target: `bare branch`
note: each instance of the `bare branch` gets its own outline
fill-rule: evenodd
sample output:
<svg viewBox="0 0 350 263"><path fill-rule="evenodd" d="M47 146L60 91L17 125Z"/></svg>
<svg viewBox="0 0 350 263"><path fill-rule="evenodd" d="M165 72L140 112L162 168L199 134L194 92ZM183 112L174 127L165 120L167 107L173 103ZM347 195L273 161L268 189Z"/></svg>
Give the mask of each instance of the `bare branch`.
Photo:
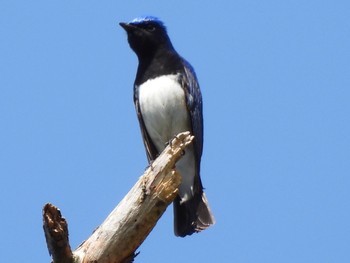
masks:
<svg viewBox="0 0 350 263"><path fill-rule="evenodd" d="M53 259L53 262L68 263L72 262L73 256L69 243L68 234L68 228L66 220L62 217L59 209L51 204L46 204L43 209L43 226L45 234L47 244L49 252Z"/></svg>
<svg viewBox="0 0 350 263"><path fill-rule="evenodd" d="M132 262L136 250L146 238L166 209L176 196L181 182L181 177L174 169L176 163L181 157L184 150L192 141L194 137L187 131L176 136L169 144L161 154L145 172L134 186L124 198L99 227L94 231L92 235L73 252L75 263L121 263ZM54 255L56 247L52 247L49 243L50 240L47 238L48 247L51 254ZM64 261L56 261L54 257L54 263L61 263ZM68 229L67 232L67 243L69 248L68 239Z"/></svg>

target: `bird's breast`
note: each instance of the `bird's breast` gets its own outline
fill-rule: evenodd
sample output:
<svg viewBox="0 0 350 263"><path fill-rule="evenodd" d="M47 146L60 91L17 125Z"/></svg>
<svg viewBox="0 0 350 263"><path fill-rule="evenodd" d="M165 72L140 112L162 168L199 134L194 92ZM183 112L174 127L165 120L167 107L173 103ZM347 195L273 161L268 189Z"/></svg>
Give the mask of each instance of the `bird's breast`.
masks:
<svg viewBox="0 0 350 263"><path fill-rule="evenodd" d="M187 109L184 89L183 89L178 81L178 75L165 75L146 81L138 87L138 95L141 113L146 129L153 143L156 147L158 151L162 151L164 148L167 142L180 132L190 130L189 114Z"/></svg>

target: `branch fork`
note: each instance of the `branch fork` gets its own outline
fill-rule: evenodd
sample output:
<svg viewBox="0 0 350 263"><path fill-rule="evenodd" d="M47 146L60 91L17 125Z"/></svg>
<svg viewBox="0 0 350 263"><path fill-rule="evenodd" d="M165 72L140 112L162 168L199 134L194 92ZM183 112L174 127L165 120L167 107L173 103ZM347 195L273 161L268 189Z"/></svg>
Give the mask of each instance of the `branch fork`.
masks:
<svg viewBox="0 0 350 263"><path fill-rule="evenodd" d="M98 228L94 231L90 237L79 246L76 250L72 252L69 243L67 222L61 215L60 210L51 204L46 204L43 210L44 231L50 255L52 255L53 263L123 263L132 262L135 256L135 251L142 243L151 231L168 206L175 198L178 192L178 188L181 182L181 175L174 169L176 163L182 156L184 149L193 141L194 137L188 132L184 132L177 135L169 144L159 156L147 169L128 193Z"/></svg>

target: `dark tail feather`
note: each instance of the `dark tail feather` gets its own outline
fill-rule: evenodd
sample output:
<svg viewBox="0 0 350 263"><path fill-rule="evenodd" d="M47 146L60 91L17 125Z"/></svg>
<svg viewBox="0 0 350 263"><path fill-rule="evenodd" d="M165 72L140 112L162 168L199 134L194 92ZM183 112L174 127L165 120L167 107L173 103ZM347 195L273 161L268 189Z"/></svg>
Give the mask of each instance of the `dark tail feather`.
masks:
<svg viewBox="0 0 350 263"><path fill-rule="evenodd" d="M176 236L184 237L187 235L191 235L196 232L200 232L216 222L211 211L209 207L207 199L203 191L202 194L197 194L191 199L185 202L180 203L181 197L177 196L173 203L174 209L174 231Z"/></svg>

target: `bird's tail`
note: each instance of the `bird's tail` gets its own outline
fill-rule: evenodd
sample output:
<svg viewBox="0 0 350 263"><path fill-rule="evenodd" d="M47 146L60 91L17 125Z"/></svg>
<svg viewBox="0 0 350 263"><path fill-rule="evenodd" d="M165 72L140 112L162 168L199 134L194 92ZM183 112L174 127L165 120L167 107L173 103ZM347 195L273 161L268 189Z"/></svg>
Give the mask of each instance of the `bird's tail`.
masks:
<svg viewBox="0 0 350 263"><path fill-rule="evenodd" d="M196 194L190 199L184 202L181 202L181 197L177 196L173 203L174 211L174 231L176 236L185 237L186 235L190 235L196 232L199 232L206 229L211 225L215 223L214 217L210 209L205 193L201 192Z"/></svg>

